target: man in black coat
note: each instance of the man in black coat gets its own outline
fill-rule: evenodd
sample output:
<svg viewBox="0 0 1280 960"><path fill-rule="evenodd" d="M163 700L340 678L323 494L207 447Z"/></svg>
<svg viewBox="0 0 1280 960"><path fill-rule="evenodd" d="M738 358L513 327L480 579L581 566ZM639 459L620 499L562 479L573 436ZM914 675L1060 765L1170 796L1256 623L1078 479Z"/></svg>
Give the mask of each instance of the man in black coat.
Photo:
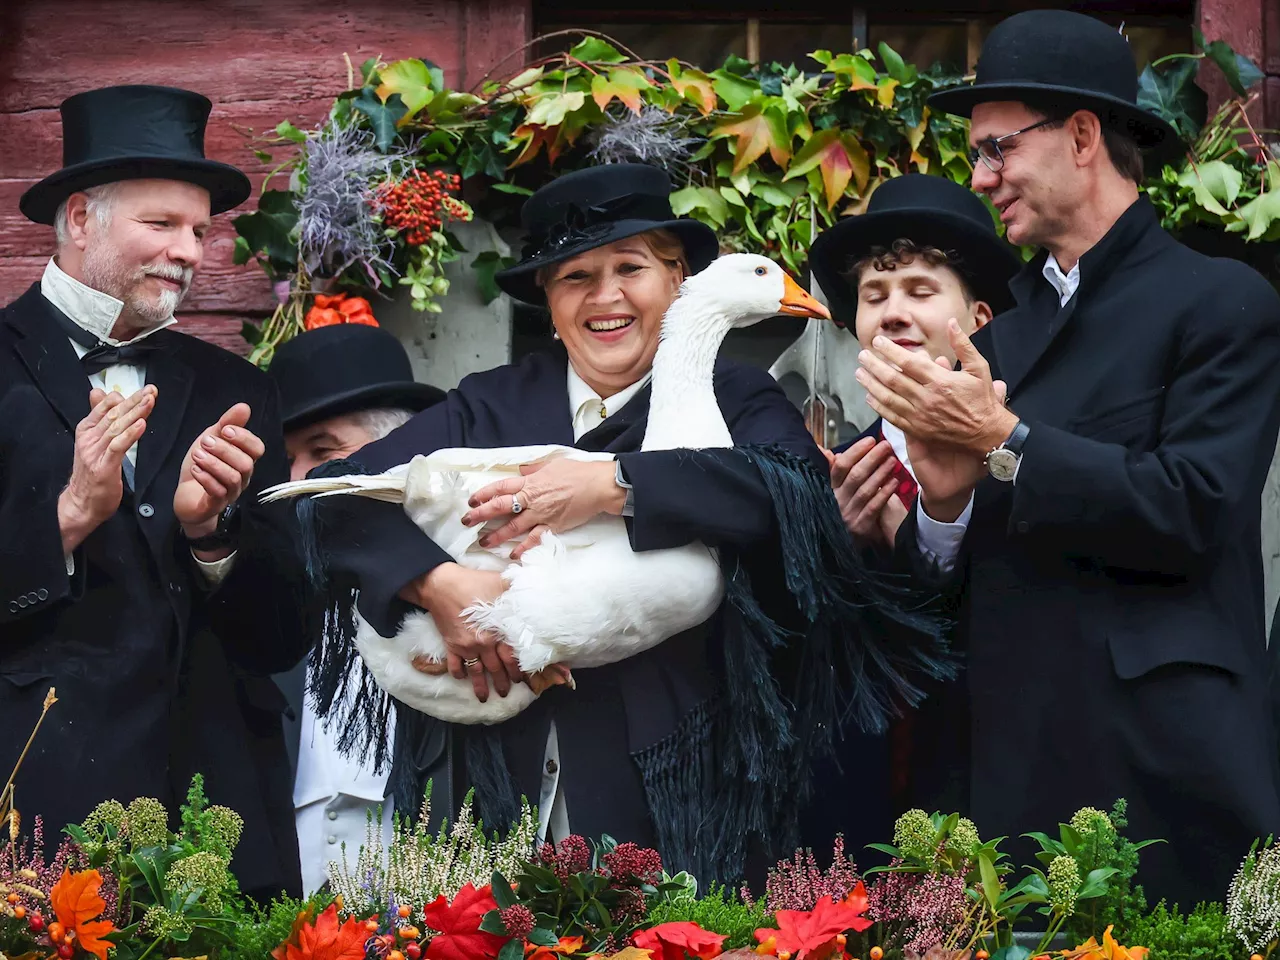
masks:
<svg viewBox="0 0 1280 960"><path fill-rule="evenodd" d="M1130 835L1169 840L1142 853L1147 892L1191 903L1220 897L1252 840L1280 829L1274 734L1269 716L1260 549L1260 498L1280 427L1280 300L1259 274L1236 262L1202 257L1168 237L1140 189L1143 147L1173 142L1168 124L1136 107L1132 56L1121 34L1091 18L1059 11L1034 11L1004 20L985 42L974 86L936 95L934 107L972 116L973 187L991 197L1012 241L1044 248L1010 284L1018 304L969 340L952 326L960 370L952 371L878 337L859 371L874 410L906 431L926 513L935 520L955 521L972 502L972 514L957 557L921 554L914 513L900 528L896 548L920 571L950 571L963 591L961 614L971 712L971 813L986 836L1049 830L1080 806L1106 807L1121 795L1129 800ZM1008 407L999 401L993 378L1007 383Z"/></svg>
<svg viewBox="0 0 1280 960"><path fill-rule="evenodd" d="M291 571L294 538L287 512L256 508L257 491L288 476L274 389L262 373L226 351L166 328L199 266L210 217L245 200L251 186L239 170L204 159L201 140L211 103L199 94L159 87L116 87L79 94L62 104L66 165L25 193L20 206L29 219L56 227L58 247L40 282L0 312L0 712L14 761L50 685L59 696L17 777L16 804L29 822L40 814L53 836L107 798L156 797L175 813L193 773L203 772L210 800L237 808L247 822L234 866L246 892L268 895L300 887L280 724L283 701L267 674L295 662L306 648Z"/></svg>

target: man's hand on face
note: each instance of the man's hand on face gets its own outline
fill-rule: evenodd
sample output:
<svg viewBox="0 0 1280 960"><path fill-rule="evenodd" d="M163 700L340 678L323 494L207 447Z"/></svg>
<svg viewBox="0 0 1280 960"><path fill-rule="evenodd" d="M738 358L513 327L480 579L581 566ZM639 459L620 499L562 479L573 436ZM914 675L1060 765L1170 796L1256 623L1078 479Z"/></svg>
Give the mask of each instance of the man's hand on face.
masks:
<svg viewBox="0 0 1280 960"><path fill-rule="evenodd" d="M173 503L174 513L189 540L215 532L219 514L237 499L249 485L256 462L264 453L264 443L245 427L250 417L248 404L238 403L227 410L217 422L198 436L189 449L183 461Z"/></svg>
<svg viewBox="0 0 1280 960"><path fill-rule="evenodd" d="M153 385L147 385L127 398L95 388L90 393L91 412L76 426L72 471L67 487L60 494L57 511L64 553L68 555L94 530L117 511L123 495L122 464L129 449L141 438L146 428L146 419L154 407L157 391Z"/></svg>

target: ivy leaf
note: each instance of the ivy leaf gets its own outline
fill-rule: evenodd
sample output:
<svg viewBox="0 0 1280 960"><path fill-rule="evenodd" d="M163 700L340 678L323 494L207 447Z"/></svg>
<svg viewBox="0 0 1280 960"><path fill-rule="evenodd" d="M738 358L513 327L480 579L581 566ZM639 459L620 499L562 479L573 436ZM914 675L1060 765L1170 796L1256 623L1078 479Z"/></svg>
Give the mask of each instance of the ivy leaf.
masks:
<svg viewBox="0 0 1280 960"><path fill-rule="evenodd" d="M570 92L562 93L556 92L542 95L530 109L526 118L526 124L537 125L545 127L555 127L562 123L568 113L578 110L585 104L586 94L579 92Z"/></svg>
<svg viewBox="0 0 1280 960"><path fill-rule="evenodd" d="M490 188L503 193L522 196L531 196L534 191L526 187L516 184L500 181L490 185Z"/></svg>
<svg viewBox="0 0 1280 960"><path fill-rule="evenodd" d="M359 97L352 101L353 108L364 114L368 119L375 135L375 144L380 151L385 152L395 141L397 123L409 112L399 92L392 92L384 103L378 96L374 88L364 86Z"/></svg>
<svg viewBox="0 0 1280 960"><path fill-rule="evenodd" d="M469 93L449 90L443 90L435 95L427 105L426 110L427 116L434 121L453 118L468 108L484 103L482 99Z"/></svg>
<svg viewBox="0 0 1280 960"><path fill-rule="evenodd" d="M233 250L233 263L238 266L247 263L253 256L253 251L249 244L244 236L237 236L234 243Z"/></svg>
<svg viewBox="0 0 1280 960"><path fill-rule="evenodd" d="M747 105L761 94L760 84L756 81L744 78L721 68L710 74L715 92L727 105L732 112L742 111Z"/></svg>
<svg viewBox="0 0 1280 960"><path fill-rule="evenodd" d="M297 144L305 143L308 135L293 124L287 120L279 123L275 129L276 135Z"/></svg>
<svg viewBox="0 0 1280 960"><path fill-rule="evenodd" d="M682 70L678 62L673 57L666 65L671 78L671 85L684 99L694 104L705 117L717 106L717 95L711 77L702 71L693 69Z"/></svg>
<svg viewBox="0 0 1280 960"><path fill-rule="evenodd" d="M262 194L257 212L234 217L233 225L238 235L236 250L239 257L247 247L250 255L265 256L272 271L277 275L284 274L296 269L297 247L291 235L297 224L298 216L294 195L289 191L267 191Z"/></svg>
<svg viewBox="0 0 1280 960"><path fill-rule="evenodd" d="M816 168L820 169L827 209L831 210L842 197L851 179L857 174L859 192L865 188L869 173L869 158L857 139L835 127L815 133L797 153L785 176L784 181L805 175Z"/></svg>
<svg viewBox="0 0 1280 960"><path fill-rule="evenodd" d="M1167 68L1158 71L1149 65L1144 70L1139 79L1137 106L1155 113L1174 126L1184 139L1191 140L1197 135L1207 116L1207 94L1194 83L1199 61L1191 58L1180 58Z"/></svg>
<svg viewBox="0 0 1280 960"><path fill-rule="evenodd" d="M502 292L496 282L495 276L498 271L515 264L514 258L501 256L496 250L479 252L472 262L472 266L483 302L487 305L499 297ZM501 906L508 906L515 902L509 884L499 884L495 873L495 881L492 888L496 902ZM509 897L512 903L506 902Z"/></svg>
<svg viewBox="0 0 1280 960"><path fill-rule="evenodd" d="M878 83L877 88L877 99L879 103L883 108L888 109L892 107L894 99L895 91L899 84L898 80L891 78L885 78Z"/></svg>
<svg viewBox="0 0 1280 960"><path fill-rule="evenodd" d="M889 76L899 83L904 84L910 83L916 79L917 73L915 66L906 64L902 57L886 43L882 41L877 47L881 58L884 63Z"/></svg>
<svg viewBox="0 0 1280 960"><path fill-rule="evenodd" d="M1179 177L1178 183L1191 188L1197 203L1205 209L1220 216L1228 215L1227 207L1234 203L1243 185L1243 174L1222 160L1205 162L1197 166L1189 165Z"/></svg>
<svg viewBox="0 0 1280 960"><path fill-rule="evenodd" d="M1254 241L1262 238L1270 232L1274 223L1280 220L1280 191L1272 190L1257 197L1240 208L1238 212L1248 229L1247 240Z"/></svg>
<svg viewBox="0 0 1280 960"><path fill-rule="evenodd" d="M875 69L869 61L861 56L850 54L841 54L830 62L828 69L839 77L844 78L852 90L869 89L876 89L878 77Z"/></svg>
<svg viewBox="0 0 1280 960"><path fill-rule="evenodd" d="M672 210L676 216L684 216L699 210L717 227L724 227L730 216L728 201L716 190L705 186L690 186L672 193L670 199Z"/></svg>
<svg viewBox="0 0 1280 960"><path fill-rule="evenodd" d="M603 111L615 97L625 104L632 112L639 113L642 102L642 90L652 87L652 82L637 68L625 67L596 74L591 83L592 96L597 106Z"/></svg>
<svg viewBox="0 0 1280 960"><path fill-rule="evenodd" d="M736 143L734 171L739 172L755 161L767 150L774 162L784 168L791 155L790 142L784 120L775 109L763 109L760 104L750 104L742 111L739 119L724 121L713 130L711 136L715 138L733 136L737 138Z"/></svg>
<svg viewBox="0 0 1280 960"><path fill-rule="evenodd" d="M1197 29L1193 29L1194 41L1219 68L1236 94L1243 97L1249 89L1266 76L1252 60L1235 52L1228 44L1221 40L1206 43L1203 34Z"/></svg>
<svg viewBox="0 0 1280 960"><path fill-rule="evenodd" d="M585 62L602 63L617 63L625 61L627 57L606 41L598 37L588 36L575 45L569 52L568 57Z"/></svg>
<svg viewBox="0 0 1280 960"><path fill-rule="evenodd" d="M385 103L392 93L399 93L406 108L405 115L399 119L401 123L411 119L441 92L443 85L437 86L427 63L418 59L403 59L390 64L380 72L381 83L377 88L377 94Z"/></svg>

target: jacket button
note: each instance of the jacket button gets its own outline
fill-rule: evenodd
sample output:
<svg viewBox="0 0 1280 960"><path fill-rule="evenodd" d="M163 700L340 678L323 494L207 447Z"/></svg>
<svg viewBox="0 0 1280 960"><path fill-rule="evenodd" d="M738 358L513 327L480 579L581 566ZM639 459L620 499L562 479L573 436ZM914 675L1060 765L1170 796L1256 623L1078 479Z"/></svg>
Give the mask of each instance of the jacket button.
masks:
<svg viewBox="0 0 1280 960"><path fill-rule="evenodd" d="M327 810L327 818L331 821L335 821L338 817L338 812L335 810Z"/></svg>
<svg viewBox="0 0 1280 960"><path fill-rule="evenodd" d="M154 514L154 507L149 503L141 503L138 508L138 513L145 518L151 518Z"/></svg>
<svg viewBox="0 0 1280 960"><path fill-rule="evenodd" d="M338 838L334 835L329 835L327 838L327 844L333 845L338 842Z"/></svg>
<svg viewBox="0 0 1280 960"><path fill-rule="evenodd" d="M1029 529L1029 524L1025 521L1018 521L1016 525L1016 529L1018 533L1027 533Z"/></svg>
<svg viewBox="0 0 1280 960"><path fill-rule="evenodd" d="M48 599L48 591L44 588L40 588L37 592L37 596L38 600L42 602Z"/></svg>

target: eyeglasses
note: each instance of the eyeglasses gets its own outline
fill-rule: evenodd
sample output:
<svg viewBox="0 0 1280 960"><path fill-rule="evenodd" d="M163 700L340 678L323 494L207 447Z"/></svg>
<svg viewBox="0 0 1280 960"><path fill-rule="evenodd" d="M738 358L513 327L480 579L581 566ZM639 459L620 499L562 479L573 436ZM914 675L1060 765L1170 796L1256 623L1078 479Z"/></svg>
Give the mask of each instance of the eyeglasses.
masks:
<svg viewBox="0 0 1280 960"><path fill-rule="evenodd" d="M970 151L970 162L975 165L979 159L993 172L998 172L1004 167L1005 159L1000 146L1002 142L1037 129L1058 122L1052 119L1045 119L1025 128L997 137L984 139L979 142L976 148Z"/></svg>

